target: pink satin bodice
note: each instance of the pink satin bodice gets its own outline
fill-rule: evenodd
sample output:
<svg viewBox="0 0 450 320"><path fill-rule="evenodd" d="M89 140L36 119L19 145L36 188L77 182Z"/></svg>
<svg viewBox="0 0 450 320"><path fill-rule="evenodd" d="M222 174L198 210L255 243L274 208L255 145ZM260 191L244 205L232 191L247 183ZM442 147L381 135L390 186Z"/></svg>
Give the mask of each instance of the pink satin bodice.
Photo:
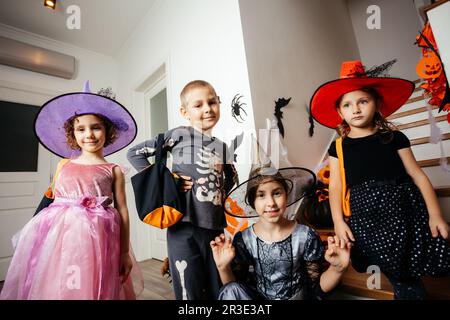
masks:
<svg viewBox="0 0 450 320"><path fill-rule="evenodd" d="M80 164L69 161L62 168L58 178L55 184L55 191L54 189L55 198L59 198L78 199L85 196L98 197L105 196L113 200L113 168L118 165L112 163L98 164Z"/></svg>

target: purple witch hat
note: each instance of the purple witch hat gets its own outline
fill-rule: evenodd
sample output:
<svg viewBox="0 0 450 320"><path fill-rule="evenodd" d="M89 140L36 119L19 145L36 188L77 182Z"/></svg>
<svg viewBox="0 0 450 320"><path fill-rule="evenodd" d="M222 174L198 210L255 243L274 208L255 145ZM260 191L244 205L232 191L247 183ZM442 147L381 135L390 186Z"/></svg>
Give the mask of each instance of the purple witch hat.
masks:
<svg viewBox="0 0 450 320"><path fill-rule="evenodd" d="M89 82L85 83L84 92L77 92L64 94L56 97L46 102L39 111L35 119L35 133L41 144L53 153L60 157L67 158L72 158L77 156L82 152L79 150L74 150L68 145L65 133L64 124L67 120L76 115L93 114L99 114L109 119L116 127L118 134L118 138L111 144L105 147L103 151L104 156L112 154L128 146L135 138L137 134L137 128L135 120L125 107L113 99L97 94L91 93L89 87Z"/></svg>

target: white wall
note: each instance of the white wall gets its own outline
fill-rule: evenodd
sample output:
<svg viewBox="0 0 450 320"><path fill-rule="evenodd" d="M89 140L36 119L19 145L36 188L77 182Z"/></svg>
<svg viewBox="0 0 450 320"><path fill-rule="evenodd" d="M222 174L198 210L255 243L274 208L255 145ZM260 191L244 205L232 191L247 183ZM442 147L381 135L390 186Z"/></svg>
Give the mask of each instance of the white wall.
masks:
<svg viewBox="0 0 450 320"><path fill-rule="evenodd" d="M414 44L416 35L422 28L420 19L415 6L414 1L406 0L347 0L352 22L363 64L368 67L379 65L397 57L398 61L391 69L390 74L392 76L402 77L411 80L417 80L418 76L415 71L416 66L421 56L421 50ZM376 5L380 7L381 28L370 30L367 26L367 18L371 15L365 12L370 5Z"/></svg>
<svg viewBox="0 0 450 320"><path fill-rule="evenodd" d="M138 121L139 132L135 144L149 138L144 135L144 112L140 95L136 93L146 79L150 76L165 62L166 66L168 110L169 110L169 128L188 124L179 114L179 94L184 85L191 80L204 79L212 84L221 98L221 119L212 133L227 143L236 135L244 131L251 132L254 128L252 107L238 4L238 0L158 0L124 45L121 51L117 56L120 96ZM145 239L145 231L148 227L137 221L132 197L129 201L130 212L138 231L135 248L138 259L148 258L148 243ZM230 102L236 93L243 93L248 117L246 123L238 124L231 116ZM247 174L245 165L240 161L238 168L239 174L244 178ZM238 159L242 160L248 147L242 146L238 149ZM133 193L131 189L127 189L127 194Z"/></svg>
<svg viewBox="0 0 450 320"><path fill-rule="evenodd" d="M342 61L360 59L345 1L276 0L240 0L241 14L255 117L256 128L265 128L265 119L273 116L275 101L281 97L292 97L290 104L283 109L283 121L285 129L285 136L283 143L287 146L290 160L293 164L313 169L322 159L331 140L334 131L315 123L315 134L311 139L308 134L309 123L307 109L311 97L317 87L323 83L338 77Z"/></svg>

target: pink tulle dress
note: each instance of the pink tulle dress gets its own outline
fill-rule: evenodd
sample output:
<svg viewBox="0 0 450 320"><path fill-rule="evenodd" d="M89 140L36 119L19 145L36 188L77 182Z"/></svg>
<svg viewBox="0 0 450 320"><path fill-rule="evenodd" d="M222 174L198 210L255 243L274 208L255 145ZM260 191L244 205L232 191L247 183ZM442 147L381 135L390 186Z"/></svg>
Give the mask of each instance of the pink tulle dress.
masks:
<svg viewBox="0 0 450 320"><path fill-rule="evenodd" d="M125 299L134 299L143 290L143 279L138 265L132 256L133 267L130 277L122 285L120 274L120 215L112 205L113 168L118 165L108 163L104 164L80 164L69 161L62 168L54 190L55 198L54 202L31 219L20 232L15 250L0 297L2 299Z"/></svg>

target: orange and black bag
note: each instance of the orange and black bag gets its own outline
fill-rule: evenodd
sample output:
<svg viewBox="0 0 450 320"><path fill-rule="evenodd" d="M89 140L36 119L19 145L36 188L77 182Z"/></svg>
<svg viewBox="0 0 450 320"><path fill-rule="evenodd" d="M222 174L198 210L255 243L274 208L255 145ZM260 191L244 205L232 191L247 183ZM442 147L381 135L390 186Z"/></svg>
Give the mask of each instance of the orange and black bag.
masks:
<svg viewBox="0 0 450 320"><path fill-rule="evenodd" d="M166 152L164 149L164 134L159 134L158 136L155 154L155 163L146 168L132 177L131 181L135 196L135 201L137 210L140 220L147 224L163 229L171 226L180 220L183 216L181 209L180 200L178 196L178 192L177 181L170 171L166 166Z"/></svg>

